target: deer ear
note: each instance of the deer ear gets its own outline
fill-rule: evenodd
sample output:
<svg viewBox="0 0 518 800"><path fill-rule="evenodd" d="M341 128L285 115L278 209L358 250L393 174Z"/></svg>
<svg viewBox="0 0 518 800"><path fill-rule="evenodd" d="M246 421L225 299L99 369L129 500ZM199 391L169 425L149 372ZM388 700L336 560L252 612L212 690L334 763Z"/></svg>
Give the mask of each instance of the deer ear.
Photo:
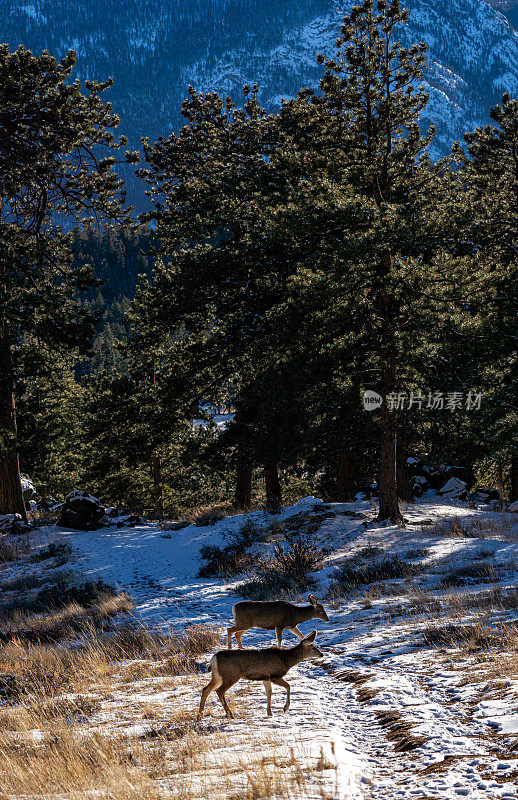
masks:
<svg viewBox="0 0 518 800"><path fill-rule="evenodd" d="M306 636L303 641L309 644L313 643L316 637L317 633L317 631L316 630Z"/></svg>
<svg viewBox="0 0 518 800"><path fill-rule="evenodd" d="M313 594L309 594L308 597L308 602L314 606L318 604L318 602L314 595Z"/></svg>

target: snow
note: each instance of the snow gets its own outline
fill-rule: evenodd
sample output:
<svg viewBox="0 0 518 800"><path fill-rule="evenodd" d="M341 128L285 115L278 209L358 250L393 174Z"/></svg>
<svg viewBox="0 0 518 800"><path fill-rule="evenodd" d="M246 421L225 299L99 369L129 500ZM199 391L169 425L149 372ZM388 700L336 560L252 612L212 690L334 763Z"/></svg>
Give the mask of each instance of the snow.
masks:
<svg viewBox="0 0 518 800"><path fill-rule="evenodd" d="M260 510L245 515L263 528L296 515L331 513L314 535L314 541L330 550L322 570L314 574L320 585L315 594L323 596L339 563L367 548L380 547L385 558L397 555L423 567L422 572L411 579L389 581L325 603L331 622L313 620L300 626L303 631L318 630L317 644L324 652L324 661L303 662L289 672L293 700L288 714L280 713L284 692L276 687L273 698L274 717L267 718L263 685L241 682L235 702L237 720L227 721L214 694L210 696L200 730L209 732L219 725L230 746L252 728L260 743L275 735L303 761L325 765L317 773L329 796L343 798L447 798L467 796L473 800L516 797L518 760L495 756L495 730L500 737L518 735L517 688L513 680L493 682L477 675L477 663L461 652L456 660L425 642L424 633L428 626L480 622L475 599L487 590L513 591L517 579L518 521L516 514L472 508L460 501L448 501L431 493L405 509L406 527L376 523L374 502L360 500L349 504L323 504L319 498L306 497L274 516ZM223 634L231 619L231 607L239 598L239 581L196 578L200 564L199 551L203 544L224 544L226 534L238 531L246 516L237 515L204 527L189 525L165 538L158 523L86 532L48 529L49 535L67 538L74 546L76 565L83 573L126 589L136 601L135 615L148 625L168 630L199 622L218 624ZM480 563L498 566L496 580L475 579L449 590L442 583L454 571ZM194 713L206 675L196 675L174 702L187 703ZM486 612L485 625L516 621L516 609L501 608ZM243 637L245 647L272 645L272 632L250 630ZM439 600L452 604L451 618L419 610L419 604ZM395 747L408 735L416 749L400 752ZM156 689L155 704L171 703L171 691L166 696ZM292 646L297 640L286 630L283 646ZM381 722L389 712L398 714L395 723ZM128 718L127 730L138 723ZM368 699L360 699L360 687Z"/></svg>

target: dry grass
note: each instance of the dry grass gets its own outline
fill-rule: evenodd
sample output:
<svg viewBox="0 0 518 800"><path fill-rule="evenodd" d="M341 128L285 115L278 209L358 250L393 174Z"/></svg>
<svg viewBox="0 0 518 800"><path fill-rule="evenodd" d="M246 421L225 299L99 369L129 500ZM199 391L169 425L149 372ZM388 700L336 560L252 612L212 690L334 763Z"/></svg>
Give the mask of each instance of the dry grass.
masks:
<svg viewBox="0 0 518 800"><path fill-rule="evenodd" d="M60 641L72 639L77 632L83 632L99 625L108 619L122 613L127 613L134 608L134 603L124 591L116 595L101 595L92 605L84 606L76 602L72 602L65 606L42 613L31 614L22 609L11 609L0 616L0 641L6 642L15 638L28 642Z"/></svg>
<svg viewBox="0 0 518 800"><path fill-rule="evenodd" d="M502 513L490 519L486 517L480 518L476 516L471 516L468 518L462 518L456 517L439 521L435 526L427 531L432 535L457 538L493 538L508 540L516 540L516 535L513 518L512 514Z"/></svg>

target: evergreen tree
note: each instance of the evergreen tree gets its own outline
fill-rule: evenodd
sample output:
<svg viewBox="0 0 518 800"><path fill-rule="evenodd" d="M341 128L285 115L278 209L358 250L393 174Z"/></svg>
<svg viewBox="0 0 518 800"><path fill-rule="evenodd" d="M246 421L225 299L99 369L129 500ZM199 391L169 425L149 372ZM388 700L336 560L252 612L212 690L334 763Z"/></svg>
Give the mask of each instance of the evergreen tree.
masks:
<svg viewBox="0 0 518 800"><path fill-rule="evenodd" d="M84 94L79 81L69 82L77 58L71 50L59 63L46 52L36 57L22 46L12 53L7 45L0 45L0 56L0 229L0 512L25 514L20 478L15 400L18 372L17 347L27 333L65 348L82 340L84 346L92 332L89 315L74 298L77 289L84 285L86 274L71 269L68 237L59 225L60 217L76 224L87 216L105 214L117 218L121 212L121 184L113 170L115 156L101 158L103 149L115 151L125 144L125 139L115 140L113 130L120 122L100 96L112 83L86 82ZM136 155L127 154L127 160L135 161Z"/></svg>
<svg viewBox="0 0 518 800"><path fill-rule="evenodd" d="M479 446L508 473L511 500L518 499L518 363L516 342L518 338L518 134L518 100L505 93L502 102L491 111L492 124L465 134L467 153L460 152L464 168L459 177L470 201L471 214L467 232L474 242L488 274L492 276L496 291L487 296L483 309L483 320L478 343L478 358L487 406L482 425L476 433Z"/></svg>

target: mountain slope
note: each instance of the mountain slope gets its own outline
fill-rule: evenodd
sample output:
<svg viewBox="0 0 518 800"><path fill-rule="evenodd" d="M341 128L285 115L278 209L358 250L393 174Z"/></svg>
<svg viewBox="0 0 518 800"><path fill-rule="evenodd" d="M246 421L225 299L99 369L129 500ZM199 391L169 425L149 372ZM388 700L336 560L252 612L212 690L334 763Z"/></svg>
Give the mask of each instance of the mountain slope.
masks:
<svg viewBox="0 0 518 800"><path fill-rule="evenodd" d="M190 82L201 90L213 89L239 97L240 86L246 81L260 84L262 100L270 107L279 103L281 97L292 95L301 85L316 85L321 72L314 59L318 50L332 51L340 23L339 6L332 0L281 0L125 0L85 0L79 5L71 0L0 0L0 39L14 47L21 42L37 52L45 48L60 56L69 48L77 49L79 57L78 73L83 77L115 77L112 101L134 146L143 134L153 139L181 126L180 105ZM481 0L408 0L410 22L402 35L409 41L426 40L430 48L426 79L432 96L426 122L439 124L436 154L449 148L452 139L461 137L463 131L487 119L487 110L506 89L515 94L518 88L518 36L501 11L514 12L516 0L492 0L502 11Z"/></svg>

